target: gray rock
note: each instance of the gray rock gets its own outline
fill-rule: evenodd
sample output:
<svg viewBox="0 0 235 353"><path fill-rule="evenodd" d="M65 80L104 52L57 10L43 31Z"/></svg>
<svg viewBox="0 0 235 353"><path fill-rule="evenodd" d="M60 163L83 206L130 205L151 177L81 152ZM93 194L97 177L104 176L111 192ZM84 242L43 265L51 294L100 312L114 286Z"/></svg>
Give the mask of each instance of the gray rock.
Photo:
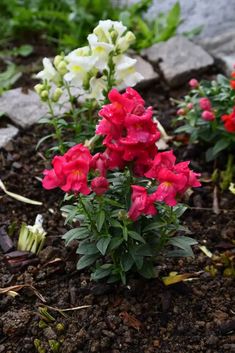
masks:
<svg viewBox="0 0 235 353"><path fill-rule="evenodd" d="M201 38L206 37L212 37L228 30L234 28L235 8L235 0L179 0L181 7L181 14L182 22L178 29L178 33L190 31L200 26L201 27L201 31L199 35ZM176 0L153 0L153 4L146 15L146 17L154 19L160 13L166 13L176 2ZM116 3L129 4L140 1L138 0L112 0Z"/></svg>
<svg viewBox="0 0 235 353"><path fill-rule="evenodd" d="M201 46L211 54L218 62L223 70L225 74L230 75L231 72L235 63L235 33L234 29L213 38L206 38L198 42Z"/></svg>
<svg viewBox="0 0 235 353"><path fill-rule="evenodd" d="M171 87L175 87L181 85L197 73L205 71L208 67L212 65L214 61L212 57L203 49L200 46L193 43L184 37L180 36L175 36L177 37L173 37L166 42L156 44L149 48L143 51L143 53L147 58L150 61L154 64L158 64L161 71L164 77L167 82Z"/></svg>
<svg viewBox="0 0 235 353"><path fill-rule="evenodd" d="M6 128L1 128L0 131L0 148L1 148L5 147L7 143L13 139L13 138L18 132L19 131L18 128L14 127L14 126L9 124Z"/></svg>
<svg viewBox="0 0 235 353"><path fill-rule="evenodd" d="M154 71L153 67L149 62L145 60L140 56L131 56L137 60L136 67L136 71L140 73L144 78L141 82L138 83L138 87L146 87L154 82L158 81L159 79L159 75Z"/></svg>
<svg viewBox="0 0 235 353"><path fill-rule="evenodd" d="M42 104L37 94L33 91L29 90L27 94L22 92L21 88L18 88L7 91L0 97L0 112L5 114L17 125L24 128L32 125L37 122L43 116L47 113L47 109L46 105Z"/></svg>

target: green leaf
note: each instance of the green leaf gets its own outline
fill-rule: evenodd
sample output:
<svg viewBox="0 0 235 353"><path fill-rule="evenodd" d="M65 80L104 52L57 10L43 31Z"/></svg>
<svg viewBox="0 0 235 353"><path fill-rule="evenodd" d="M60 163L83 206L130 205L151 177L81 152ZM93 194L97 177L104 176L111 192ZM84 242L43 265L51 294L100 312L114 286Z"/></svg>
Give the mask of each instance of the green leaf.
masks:
<svg viewBox="0 0 235 353"><path fill-rule="evenodd" d="M230 141L226 139L220 139L220 141L219 139L215 145L214 145L213 149L213 153L214 157L220 152L225 149L230 145Z"/></svg>
<svg viewBox="0 0 235 353"><path fill-rule="evenodd" d="M113 237L110 242L109 249L112 250L116 249L117 248L123 243L124 239L121 237Z"/></svg>
<svg viewBox="0 0 235 353"><path fill-rule="evenodd" d="M159 222L155 222L151 223L143 229L144 234L145 233L150 231L159 229L167 225L165 224L167 223L163 223L158 221Z"/></svg>
<svg viewBox="0 0 235 353"><path fill-rule="evenodd" d="M188 208L188 207L183 204L179 204L173 207L173 211L177 218L180 218L185 212Z"/></svg>
<svg viewBox="0 0 235 353"><path fill-rule="evenodd" d="M42 143L48 139L52 137L53 137L54 134L50 134L50 135L45 136L40 139L37 143L36 148L35 146L36 151Z"/></svg>
<svg viewBox="0 0 235 353"><path fill-rule="evenodd" d="M26 57L30 55L33 51L33 46L29 45L25 44L27 45L22 45L18 48L17 49L17 53L21 56Z"/></svg>
<svg viewBox="0 0 235 353"><path fill-rule="evenodd" d="M145 243L145 241L143 237L138 233L134 231L129 231L128 233L130 237L140 242Z"/></svg>
<svg viewBox="0 0 235 353"><path fill-rule="evenodd" d="M100 256L96 254L94 255L85 255L81 257L77 263L77 270L80 270L85 268L89 266L95 262L99 257Z"/></svg>
<svg viewBox="0 0 235 353"><path fill-rule="evenodd" d="M105 255L107 249L109 244L110 244L111 238L112 237L104 237L102 238L98 241L96 245L97 249L101 252L102 255Z"/></svg>
<svg viewBox="0 0 235 353"><path fill-rule="evenodd" d="M134 259L133 258L129 253L123 252L123 254L121 256L120 262L123 270L126 272L130 270L134 263Z"/></svg>
<svg viewBox="0 0 235 353"><path fill-rule="evenodd" d="M105 212L102 210L101 210L98 215L97 220L96 222L98 231L100 232L104 223L105 219Z"/></svg>
<svg viewBox="0 0 235 353"><path fill-rule="evenodd" d="M88 255L93 255L98 253L98 250L96 246L95 245L95 244L87 242L88 241L85 241L81 243L76 252L77 254Z"/></svg>
<svg viewBox="0 0 235 353"><path fill-rule="evenodd" d="M106 277L112 272L112 269L113 265L111 264L107 264L105 265L104 265L94 271L91 275L91 279L96 281ZM107 267L104 267L105 266Z"/></svg>
<svg viewBox="0 0 235 353"><path fill-rule="evenodd" d="M177 236L169 240L168 244L170 244L183 250L184 250L185 254L187 254L183 256L194 256L191 246L194 245L196 245L198 242L196 240L189 237L183 236Z"/></svg>
<svg viewBox="0 0 235 353"><path fill-rule="evenodd" d="M79 227L80 228L75 228L70 230L63 235L62 238L63 240L64 238L65 242L66 245L73 240L81 240L87 238L89 236L89 232L87 228Z"/></svg>
<svg viewBox="0 0 235 353"><path fill-rule="evenodd" d="M152 262L144 262L143 267L137 271L145 278L148 279L156 277L156 274L154 270Z"/></svg>

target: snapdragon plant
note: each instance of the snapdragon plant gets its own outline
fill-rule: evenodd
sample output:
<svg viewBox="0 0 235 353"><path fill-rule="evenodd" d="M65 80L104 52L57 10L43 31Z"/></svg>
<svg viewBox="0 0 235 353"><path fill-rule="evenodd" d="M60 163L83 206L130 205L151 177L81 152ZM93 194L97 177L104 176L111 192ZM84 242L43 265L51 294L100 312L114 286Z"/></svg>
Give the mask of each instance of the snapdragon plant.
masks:
<svg viewBox="0 0 235 353"><path fill-rule="evenodd" d="M220 172L221 180L220 184L223 189L227 189L232 181L235 170L234 165L235 137L235 72L232 71L231 78L227 78L222 75L218 75L216 80L210 81L203 81L199 83L196 79L192 79L189 83L191 88L189 94L185 96L183 101L179 102L177 114L179 116L175 119L175 123L183 121L183 125L175 129L175 133L184 133L188 134L191 143L200 143L205 150L205 157L206 161L210 161L220 159L225 157L228 160L224 171ZM218 171L215 170L214 177L217 177Z"/></svg>
<svg viewBox="0 0 235 353"><path fill-rule="evenodd" d="M189 162L176 163L176 158L172 151L159 152L155 144L161 136L156 123L153 119L151 107L145 108L145 103L141 96L132 88L127 88L125 93L121 94L115 89L110 90L108 97L110 103L102 106L99 112L100 120L96 129L96 135L103 139L100 152L93 153L87 146L81 144L75 145L64 154L55 156L52 161L52 169L44 171L43 187L49 190L58 187L65 192L65 201L70 203L61 209L66 216L66 223L72 227L63 237L67 245L73 240L78 241L77 253L80 257L77 264L78 271L90 266L92 273L91 278L95 280L106 278L109 283L121 280L125 284L128 272L137 272L147 278L156 276L155 265L165 256L193 256L191 246L197 243L194 239L176 233L188 231L180 223L179 219L186 209L183 205L178 204L178 201L190 187L199 187L198 174L189 169ZM73 227L75 221L77 226Z"/></svg>
<svg viewBox="0 0 235 353"><path fill-rule="evenodd" d="M107 95L111 88L116 87L122 89L128 86L133 86L142 79L141 74L135 71L136 60L125 54L129 47L135 40L134 34L125 27L121 22L108 20L104 21L100 21L99 24L87 38L88 45L74 50L66 55L58 55L54 58L53 63L47 58L43 58L43 63L44 69L37 74L37 78L41 79L42 83L36 85L35 88L41 99L48 105L50 118L41 120L54 126L54 132L53 137L58 141L60 153L65 153L65 148L63 140L63 128L72 128L75 132L75 142L79 142L80 135L86 133L87 137L91 137L89 128L87 132L87 123L94 128L96 122L93 118L93 112L107 100ZM68 123L72 118L72 124Z"/></svg>

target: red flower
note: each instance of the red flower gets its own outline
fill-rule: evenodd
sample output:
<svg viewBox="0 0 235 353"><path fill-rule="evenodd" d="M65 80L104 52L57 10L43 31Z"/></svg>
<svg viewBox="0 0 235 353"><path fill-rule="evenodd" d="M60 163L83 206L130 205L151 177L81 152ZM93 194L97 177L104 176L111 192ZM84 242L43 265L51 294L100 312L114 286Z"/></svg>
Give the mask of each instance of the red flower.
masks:
<svg viewBox="0 0 235 353"><path fill-rule="evenodd" d="M92 191L96 193L97 195L101 195L103 194L108 190L109 186L108 180L104 177L102 176L94 178L91 182L91 187Z"/></svg>
<svg viewBox="0 0 235 353"><path fill-rule="evenodd" d="M232 112L228 115L223 115L221 118L224 123L224 126L227 131L231 133L235 133L235 107L234 107Z"/></svg>
<svg viewBox="0 0 235 353"><path fill-rule="evenodd" d="M94 171L98 171L101 176L106 176L107 171L108 167L108 161L107 156L103 153L96 153L92 158L90 164L90 168L96 170Z"/></svg>
<svg viewBox="0 0 235 353"><path fill-rule="evenodd" d="M231 79L230 82L230 87L235 90L235 79L234 81L235 77L235 72L234 70L231 74L232 81Z"/></svg>
<svg viewBox="0 0 235 353"><path fill-rule="evenodd" d="M132 201L131 207L128 213L129 217L134 221L138 219L139 216L143 214L146 215L154 215L158 212L157 211L154 205L154 201L151 196L147 194L147 190L144 187L136 185L132 185L132 190L133 190L131 199Z"/></svg>
<svg viewBox="0 0 235 353"><path fill-rule="evenodd" d="M149 178L158 178L158 176L159 172L162 168L173 169L173 168L175 164L176 158L174 155L172 149L171 151L161 152L157 154L156 155L152 163L152 165L149 171L145 173L145 176Z"/></svg>
<svg viewBox="0 0 235 353"><path fill-rule="evenodd" d="M199 103L199 105L202 110L206 110L209 111L211 110L211 103L209 99L204 97L205 98L200 98Z"/></svg>
<svg viewBox="0 0 235 353"><path fill-rule="evenodd" d="M109 97L111 104L106 105L100 110L99 115L104 118L99 123L95 132L98 134L104 135L103 145L107 147L105 153L109 160L109 169L119 168L123 168L128 162L132 162L134 172L137 175L143 175L149 168L151 160L157 152L156 142L160 137L160 133L152 119L152 108L144 109L144 101L142 98L134 89L128 88L124 94L120 94L116 89L110 90Z"/></svg>
<svg viewBox="0 0 235 353"><path fill-rule="evenodd" d="M207 121L211 121L215 120L215 114L213 112L206 110L204 111L203 112L201 116L203 120Z"/></svg>
<svg viewBox="0 0 235 353"><path fill-rule="evenodd" d="M65 156L55 156L52 162L53 169L43 171L44 177L42 184L44 188L49 189L60 187L63 191L68 192L72 191L76 192L80 192L85 195L89 194L90 190L87 184L87 175L89 171L89 167L90 161L92 157L89 151L86 147L81 144L75 146L68 150L69 151L63 155Z"/></svg>

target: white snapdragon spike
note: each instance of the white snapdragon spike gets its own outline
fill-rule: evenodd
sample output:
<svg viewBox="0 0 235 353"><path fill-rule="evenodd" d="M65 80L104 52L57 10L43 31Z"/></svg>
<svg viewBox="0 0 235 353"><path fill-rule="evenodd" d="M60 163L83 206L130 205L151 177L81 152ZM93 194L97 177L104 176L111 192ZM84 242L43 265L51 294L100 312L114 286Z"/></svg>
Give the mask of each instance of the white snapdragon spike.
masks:
<svg viewBox="0 0 235 353"><path fill-rule="evenodd" d="M112 44L122 36L127 29L128 28L121 23L122 22L117 21L105 20L101 20L100 22L99 20L99 24L93 31L93 33L98 37L98 41Z"/></svg>
<svg viewBox="0 0 235 353"><path fill-rule="evenodd" d="M89 71L91 71L97 59L93 56L77 56L74 52L69 54L66 58L68 62L67 68L68 72L64 75L64 79L69 82L70 82L75 85L82 86L87 77Z"/></svg>
<svg viewBox="0 0 235 353"><path fill-rule="evenodd" d="M105 80L101 77L102 78L98 78L92 77L89 83L90 83L90 93L88 96L88 98L91 98L99 100L104 100L105 96L104 98L103 92L107 86L107 84Z"/></svg>
<svg viewBox="0 0 235 353"><path fill-rule="evenodd" d="M96 68L102 71L103 70L107 68L108 59L110 52L114 50L115 48L113 44L111 44L103 42L98 41L98 38L94 33L87 36L89 37L87 38L92 51L92 55L96 58L96 62L95 64Z"/></svg>
<svg viewBox="0 0 235 353"><path fill-rule="evenodd" d="M135 67L137 60L129 57L125 55L121 55L115 58L114 57L115 67L115 79L119 87L120 88L124 88L125 86L129 86L131 87L135 85L139 82L144 78L140 73L136 72L136 68Z"/></svg>
<svg viewBox="0 0 235 353"><path fill-rule="evenodd" d="M43 65L44 69L37 74L36 77L44 81L52 82L50 81L52 81L56 83L59 79L59 75L58 73L51 62L50 59L45 57L43 60Z"/></svg>

